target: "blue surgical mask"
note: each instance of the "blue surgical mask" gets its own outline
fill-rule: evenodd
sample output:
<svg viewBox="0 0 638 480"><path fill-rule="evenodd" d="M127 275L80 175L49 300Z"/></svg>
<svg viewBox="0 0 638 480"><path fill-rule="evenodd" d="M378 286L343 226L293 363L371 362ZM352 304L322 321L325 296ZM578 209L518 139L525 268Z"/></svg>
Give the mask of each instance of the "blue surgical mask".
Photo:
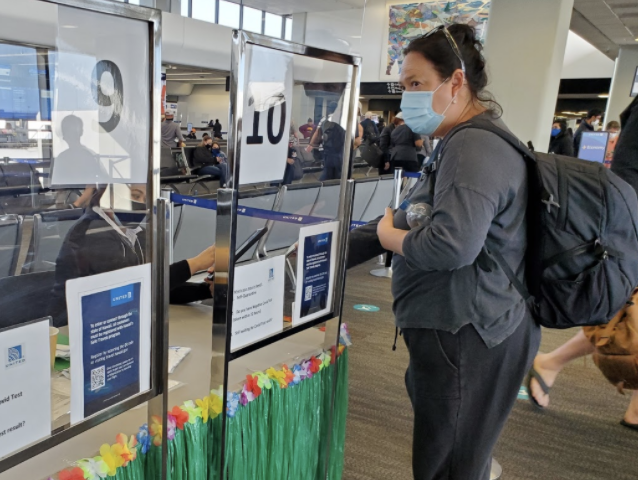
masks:
<svg viewBox="0 0 638 480"><path fill-rule="evenodd" d="M561 133L561 129L559 128L553 128L551 131L551 136L554 137L555 137Z"/></svg>
<svg viewBox="0 0 638 480"><path fill-rule="evenodd" d="M404 91L402 96L401 109L405 123L413 132L423 135L430 136L437 130L445 118L445 114L457 96L450 102L442 114L435 112L432 105L434 93L440 89L442 85L446 83L447 79L433 91Z"/></svg>
<svg viewBox="0 0 638 480"><path fill-rule="evenodd" d="M218 156L220 153L220 149L213 148L212 150L212 154L216 156Z"/></svg>

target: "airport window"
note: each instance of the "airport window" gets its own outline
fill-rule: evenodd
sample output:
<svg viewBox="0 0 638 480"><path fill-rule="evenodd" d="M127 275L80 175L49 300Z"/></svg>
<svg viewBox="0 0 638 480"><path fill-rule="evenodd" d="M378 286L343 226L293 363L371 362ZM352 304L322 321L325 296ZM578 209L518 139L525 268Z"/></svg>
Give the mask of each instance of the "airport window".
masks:
<svg viewBox="0 0 638 480"><path fill-rule="evenodd" d="M192 18L218 24L232 28L241 28L247 31L264 34L269 36L291 40L292 36L292 17L285 17L242 5L228 0L181 0L181 15ZM115 0L138 4L146 0Z"/></svg>
<svg viewBox="0 0 638 480"><path fill-rule="evenodd" d="M214 23L215 21L215 0L192 0L192 18L209 22ZM188 4L188 2L182 2L182 6L184 3Z"/></svg>
<svg viewBox="0 0 638 480"><path fill-rule="evenodd" d="M292 33L293 21L292 17L286 17L285 20L285 29L284 38L289 41L293 40L292 39Z"/></svg>
<svg viewBox="0 0 638 480"><path fill-rule="evenodd" d="M248 31L259 33L263 33L262 24L263 26L263 12L259 10L248 7L243 7L243 16L242 20L243 22L242 29Z"/></svg>
<svg viewBox="0 0 638 480"><path fill-rule="evenodd" d="M281 16L265 12L265 27L264 34L270 36L280 38L282 37L282 25L283 19Z"/></svg>
<svg viewBox="0 0 638 480"><path fill-rule="evenodd" d="M219 0L219 13L218 24L226 26L233 28L240 28L240 5L224 0Z"/></svg>

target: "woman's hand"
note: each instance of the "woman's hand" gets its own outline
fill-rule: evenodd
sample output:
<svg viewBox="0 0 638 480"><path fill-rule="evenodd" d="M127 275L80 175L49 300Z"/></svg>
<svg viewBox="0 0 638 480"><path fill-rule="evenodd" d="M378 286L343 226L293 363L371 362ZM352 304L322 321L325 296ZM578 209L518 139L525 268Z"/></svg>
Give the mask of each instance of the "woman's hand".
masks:
<svg viewBox="0 0 638 480"><path fill-rule="evenodd" d="M291 158L287 158L287 163L290 165L294 165L295 161L295 160Z"/></svg>
<svg viewBox="0 0 638 480"><path fill-rule="evenodd" d="M394 228L393 217L393 210L390 208L386 208L384 217L379 222L377 226L377 233L380 243L385 249L401 255L403 255L402 245L404 239L408 232L406 231Z"/></svg>

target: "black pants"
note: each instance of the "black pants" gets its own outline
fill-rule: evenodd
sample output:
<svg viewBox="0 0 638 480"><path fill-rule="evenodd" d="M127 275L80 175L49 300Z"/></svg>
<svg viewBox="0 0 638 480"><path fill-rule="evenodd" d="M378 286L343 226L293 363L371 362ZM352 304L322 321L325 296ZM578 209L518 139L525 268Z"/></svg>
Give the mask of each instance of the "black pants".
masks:
<svg viewBox="0 0 638 480"><path fill-rule="evenodd" d="M414 410L413 455L414 480L489 480L492 451L517 397L518 391L538 349L540 338L540 329L530 317L526 316L513 334L498 346L488 349L472 325L465 326L455 334L429 329L403 329L402 333L410 355L410 361L406 376L406 385Z"/></svg>

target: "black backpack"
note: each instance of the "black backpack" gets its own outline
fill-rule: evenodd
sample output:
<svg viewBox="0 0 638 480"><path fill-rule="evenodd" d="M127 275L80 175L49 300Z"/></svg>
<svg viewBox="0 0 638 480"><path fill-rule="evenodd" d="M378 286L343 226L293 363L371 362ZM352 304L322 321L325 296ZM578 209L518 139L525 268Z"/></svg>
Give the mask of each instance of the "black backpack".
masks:
<svg viewBox="0 0 638 480"><path fill-rule="evenodd" d="M526 162L529 182L528 221L528 249L526 255L526 286L521 283L500 253L486 246L489 252L506 274L512 284L527 301L534 316L541 325L550 328L566 328L605 324L623 308L638 283L638 200L634 189L602 164L554 154L532 153L514 136L486 120L475 119L455 128L446 138L446 143L452 135L466 128L476 128L489 131L499 136L520 152Z"/></svg>
<svg viewBox="0 0 638 480"><path fill-rule="evenodd" d="M344 148L345 136L345 129L338 123L326 119L321 126L322 132L322 146L325 151L332 154L342 153Z"/></svg>

